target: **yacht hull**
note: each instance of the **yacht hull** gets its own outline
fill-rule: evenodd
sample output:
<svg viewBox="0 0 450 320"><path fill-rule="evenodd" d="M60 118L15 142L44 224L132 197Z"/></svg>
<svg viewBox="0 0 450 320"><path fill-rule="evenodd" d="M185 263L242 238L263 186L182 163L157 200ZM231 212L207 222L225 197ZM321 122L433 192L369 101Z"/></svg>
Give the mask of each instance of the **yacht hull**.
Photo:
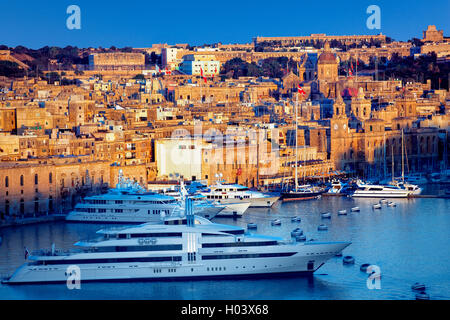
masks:
<svg viewBox="0 0 450 320"><path fill-rule="evenodd" d="M250 207L251 203L249 202L240 202L238 203L226 204L224 209L218 213L217 217L236 216L242 216L246 210Z"/></svg>
<svg viewBox="0 0 450 320"><path fill-rule="evenodd" d="M78 265L80 272L80 283L94 281L117 281L199 279L228 277L233 278L263 276L267 277L303 273L311 274L321 267L325 262L339 253L348 246L349 242L310 242L302 244L287 245L286 250L291 251L295 249L296 253L288 257L231 259L188 261L168 263L156 263L152 262L142 263L120 263L82 264ZM69 265L36 266L25 264L18 269L10 278L3 282L7 284L60 283L74 283L67 273Z"/></svg>
<svg viewBox="0 0 450 320"><path fill-rule="evenodd" d="M250 202L250 208L267 208L271 207L277 202L280 197L279 196L276 196L272 197L250 198L245 198L239 199L241 198L221 199L217 200L219 203L224 204L241 203L245 203Z"/></svg>
<svg viewBox="0 0 450 320"><path fill-rule="evenodd" d="M316 199L322 193L318 192L312 192L308 193L302 192L304 193L296 192L284 192L286 193L282 193L281 196L283 202L290 201L298 201L305 200Z"/></svg>
<svg viewBox="0 0 450 320"><path fill-rule="evenodd" d="M410 192L404 191L394 191L396 192L382 191L378 192L374 191L367 192L361 191L357 191L351 196L354 197L375 198L407 198L410 194Z"/></svg>

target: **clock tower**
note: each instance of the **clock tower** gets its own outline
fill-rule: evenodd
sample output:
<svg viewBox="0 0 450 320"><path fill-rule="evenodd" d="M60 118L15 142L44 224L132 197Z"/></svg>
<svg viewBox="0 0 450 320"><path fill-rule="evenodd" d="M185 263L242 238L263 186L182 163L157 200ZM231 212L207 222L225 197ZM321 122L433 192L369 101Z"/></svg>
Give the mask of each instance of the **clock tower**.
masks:
<svg viewBox="0 0 450 320"><path fill-rule="evenodd" d="M345 111L346 109L346 105L338 91L337 97L333 105L333 116L330 120L331 137L343 137L347 136L348 130L348 118Z"/></svg>
<svg viewBox="0 0 450 320"><path fill-rule="evenodd" d="M349 133L348 122L348 118L345 112L346 107L339 90L338 89L337 97L333 105L333 116L330 120L330 160L334 161L335 168L340 169L344 169L346 162L350 156L350 150L351 136Z"/></svg>

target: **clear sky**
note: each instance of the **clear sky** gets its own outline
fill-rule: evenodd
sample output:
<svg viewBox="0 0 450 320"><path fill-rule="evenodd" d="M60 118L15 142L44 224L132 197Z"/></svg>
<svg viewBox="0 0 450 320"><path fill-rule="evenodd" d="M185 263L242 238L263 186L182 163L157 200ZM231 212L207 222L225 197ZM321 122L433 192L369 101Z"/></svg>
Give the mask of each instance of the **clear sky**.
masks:
<svg viewBox="0 0 450 320"><path fill-rule="evenodd" d="M226 43L250 43L255 36L296 36L323 33L334 35L365 34L377 34L381 32L397 40L407 40L413 37L422 38L422 31L430 24L436 25L439 30L444 30L444 35L450 36L450 0L409 1L405 0L387 1L364 0L356 1L339 1L321 0L317 1L289 0L272 1L262 0L225 0L221 1L205 0L148 0L144 1L130 0L115 1L95 0L52 0L30 1L0 0L0 43L9 46L21 45L32 48L39 48L47 45L51 46L108 47L113 45L117 47L148 47L155 43L187 43L194 45L219 42ZM69 16L66 12L67 6L74 4L81 8L81 30L69 30L66 26L66 21ZM371 30L366 27L366 21L369 16L366 12L367 7L374 4L381 8L381 30Z"/></svg>

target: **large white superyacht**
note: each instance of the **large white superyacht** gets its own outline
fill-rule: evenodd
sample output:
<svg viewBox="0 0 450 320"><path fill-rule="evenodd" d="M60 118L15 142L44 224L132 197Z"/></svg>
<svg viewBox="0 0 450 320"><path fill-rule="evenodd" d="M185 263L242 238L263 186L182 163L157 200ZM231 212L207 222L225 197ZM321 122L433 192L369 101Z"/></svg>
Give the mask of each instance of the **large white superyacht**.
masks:
<svg viewBox="0 0 450 320"><path fill-rule="evenodd" d="M123 177L122 171L119 171L119 179L116 188L112 188L105 194L97 195L86 197L79 203L76 204L74 210L67 215L66 220L74 222L125 223L134 223L159 222L161 213L167 216L175 213L184 210L183 202L171 196L153 192L149 192L137 183ZM211 203L204 201L195 201L195 208L198 215L211 219L226 207Z"/></svg>
<svg viewBox="0 0 450 320"><path fill-rule="evenodd" d="M264 208L272 207L276 201L281 197L277 196L274 196L257 191L250 190L249 188L238 184L225 184L218 181L215 185L211 185L207 190L200 191L200 194L204 195L208 199L216 201L222 204L240 203L245 203L250 202L249 208L262 207L266 207Z"/></svg>
<svg viewBox="0 0 450 320"><path fill-rule="evenodd" d="M191 199L186 199L186 216L163 218L159 224L145 224L134 227L124 227L119 229L99 230L100 239L78 242L74 244L82 249L78 252L61 252L55 249L34 253L28 257L28 261L16 270L13 275L2 282L9 284L58 282L67 282L72 275L71 270L77 270L79 282L90 281L118 281L147 280L223 277L272 276L276 274L305 273L312 274L328 260L341 252L351 242L325 242L311 241L300 243L279 238L247 233L244 228L214 223L204 218L193 215Z"/></svg>
<svg viewBox="0 0 450 320"><path fill-rule="evenodd" d="M251 205L251 201L242 201L236 200L224 203L222 203L216 199L204 195L197 191L190 195L190 198L194 200L194 207L197 207L196 212L203 210L202 216L206 217L210 216L211 218L215 216L218 217L238 217L242 216ZM180 180L180 186L168 190L164 190L163 194L171 196L180 201L187 195L188 195L188 191L185 186L183 180ZM217 210L217 212L212 212L214 207L217 208L224 208L221 210Z"/></svg>

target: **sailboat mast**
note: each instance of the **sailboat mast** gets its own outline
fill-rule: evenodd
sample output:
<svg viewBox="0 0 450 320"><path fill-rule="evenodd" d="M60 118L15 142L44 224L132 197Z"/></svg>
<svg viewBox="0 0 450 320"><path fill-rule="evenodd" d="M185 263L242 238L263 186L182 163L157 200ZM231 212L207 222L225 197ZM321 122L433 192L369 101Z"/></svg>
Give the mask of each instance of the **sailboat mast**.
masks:
<svg viewBox="0 0 450 320"><path fill-rule="evenodd" d="M297 130L298 132L297 117L298 98L298 92L296 96L295 109L295 191L297 191L298 187L297 172L297 168L298 164L297 163L298 159L297 152L298 140L297 136L298 138Z"/></svg>
<svg viewBox="0 0 450 320"><path fill-rule="evenodd" d="M404 141L403 128L402 131L402 182L404 182Z"/></svg>
<svg viewBox="0 0 450 320"><path fill-rule="evenodd" d="M386 168L387 170L386 165L386 141L385 132L383 135L384 144L383 147L383 152L384 162L383 166L384 172L384 179L386 179Z"/></svg>
<svg viewBox="0 0 450 320"><path fill-rule="evenodd" d="M257 167L256 169L257 173L256 171L257 177L257 183L256 181L257 185L257 189L259 189L259 146L260 140L259 142L259 138L257 135ZM261 134L260 132L259 135Z"/></svg>
<svg viewBox="0 0 450 320"><path fill-rule="evenodd" d="M393 183L395 179L394 176L394 150L393 145L392 143L391 147L392 163L392 181Z"/></svg>

